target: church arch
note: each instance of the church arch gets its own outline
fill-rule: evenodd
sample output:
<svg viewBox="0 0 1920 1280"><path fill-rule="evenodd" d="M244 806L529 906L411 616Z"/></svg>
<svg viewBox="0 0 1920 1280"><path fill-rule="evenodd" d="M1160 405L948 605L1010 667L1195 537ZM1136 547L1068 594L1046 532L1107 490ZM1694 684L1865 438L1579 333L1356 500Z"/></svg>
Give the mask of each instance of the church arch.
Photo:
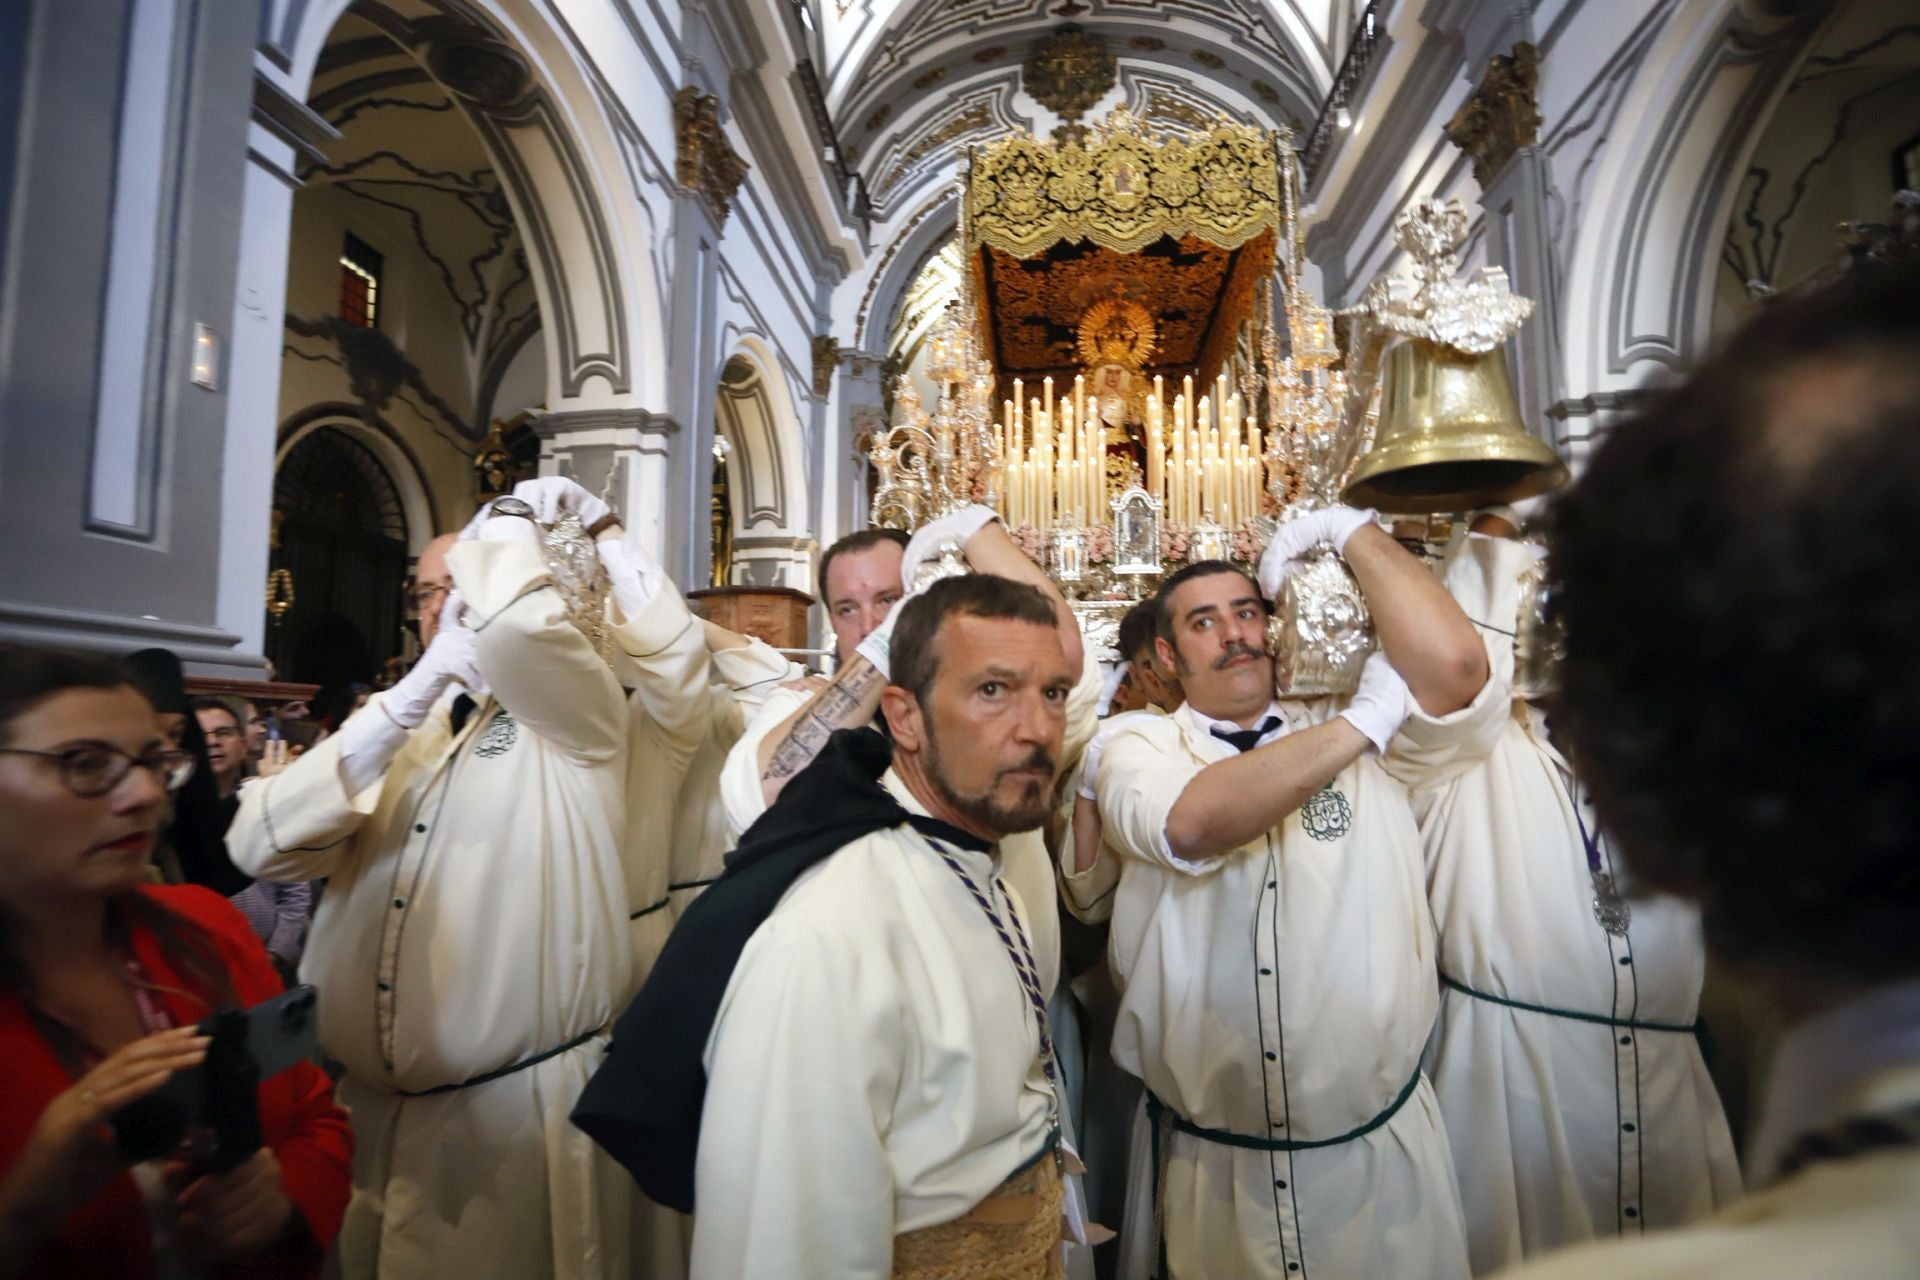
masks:
<svg viewBox="0 0 1920 1280"><path fill-rule="evenodd" d="M728 487L733 538L728 580L741 585L784 586L807 590L813 544L808 499L807 463L797 409L783 380L767 371L779 367L758 339L746 338L726 362L720 374L715 413L715 434L726 442Z"/></svg>

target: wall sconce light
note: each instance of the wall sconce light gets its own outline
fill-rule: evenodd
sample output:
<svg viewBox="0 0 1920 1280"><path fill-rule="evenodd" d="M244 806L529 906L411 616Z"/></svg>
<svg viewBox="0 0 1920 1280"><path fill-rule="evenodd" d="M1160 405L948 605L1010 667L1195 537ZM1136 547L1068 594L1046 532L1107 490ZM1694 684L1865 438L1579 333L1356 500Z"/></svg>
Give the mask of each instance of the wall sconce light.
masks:
<svg viewBox="0 0 1920 1280"><path fill-rule="evenodd" d="M192 353L190 379L193 384L209 391L217 390L218 348L218 336L212 328L202 323L196 323L193 327Z"/></svg>

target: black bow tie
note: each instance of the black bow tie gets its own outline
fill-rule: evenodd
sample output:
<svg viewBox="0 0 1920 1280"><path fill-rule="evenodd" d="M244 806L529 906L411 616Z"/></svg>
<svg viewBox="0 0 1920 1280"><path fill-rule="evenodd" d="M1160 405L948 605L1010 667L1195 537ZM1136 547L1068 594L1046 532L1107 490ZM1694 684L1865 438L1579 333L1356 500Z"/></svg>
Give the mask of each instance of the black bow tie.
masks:
<svg viewBox="0 0 1920 1280"><path fill-rule="evenodd" d="M1263 737L1278 728L1283 721L1276 715L1268 715L1263 722L1254 728L1235 730L1228 730L1217 727L1209 729L1212 735L1234 747L1239 752L1244 752L1250 749Z"/></svg>
<svg viewBox="0 0 1920 1280"><path fill-rule="evenodd" d="M477 701L471 696L463 692L456 697L450 710L452 735L458 736L467 720L477 708Z"/></svg>

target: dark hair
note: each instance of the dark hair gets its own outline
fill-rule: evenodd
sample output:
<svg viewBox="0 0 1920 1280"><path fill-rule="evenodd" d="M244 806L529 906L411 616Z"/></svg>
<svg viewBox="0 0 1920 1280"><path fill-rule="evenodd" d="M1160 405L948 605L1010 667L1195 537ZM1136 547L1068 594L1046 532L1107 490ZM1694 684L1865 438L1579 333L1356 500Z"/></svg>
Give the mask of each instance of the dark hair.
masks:
<svg viewBox="0 0 1920 1280"><path fill-rule="evenodd" d="M938 635L948 617L965 616L1057 626L1060 619L1046 596L1034 585L994 575L970 574L940 579L904 604L895 623L889 654L891 683L909 689L923 705L938 671Z"/></svg>
<svg viewBox="0 0 1920 1280"><path fill-rule="evenodd" d="M1828 291L1774 303L1686 381L1611 433L1579 483L1549 513L1556 610L1567 628L1563 721L1604 822L1639 882L1699 900L1709 944L1724 959L1819 971L1855 984L1920 973L1920 671L1909 658L1920 631L1920 599L1908 533L1920 524L1920 271L1906 269L1849 280Z"/></svg>
<svg viewBox="0 0 1920 1280"><path fill-rule="evenodd" d="M1254 594L1271 613L1271 606L1253 578L1243 568L1223 560L1203 560L1188 564L1170 576L1161 584L1153 598L1155 635L1173 644L1173 621L1171 599L1176 590L1187 582L1200 578L1222 574L1234 574L1246 581Z"/></svg>
<svg viewBox="0 0 1920 1280"><path fill-rule="evenodd" d="M244 729L247 719L229 698L212 695L202 695L194 698L191 705L195 712L210 710L226 713L233 721L236 728Z"/></svg>
<svg viewBox="0 0 1920 1280"><path fill-rule="evenodd" d="M1117 644L1122 662L1130 662L1144 651L1151 657L1156 631L1156 599L1149 598L1134 605L1123 615L1118 627Z"/></svg>
<svg viewBox="0 0 1920 1280"><path fill-rule="evenodd" d="M819 599L823 605L830 605L827 586L829 568L834 559L842 554L863 552L886 543L896 544L904 550L909 542L909 535L904 531L892 528L869 528L848 534L831 544L822 555L818 572Z"/></svg>
<svg viewBox="0 0 1920 1280"><path fill-rule="evenodd" d="M124 663L108 657L0 642L0 743L11 740L13 721L46 699L70 690L138 689ZM195 984L194 996L206 1002L210 1010L233 1000L231 984L217 950L202 930L136 891L115 895L108 906L120 928L137 922L153 932L166 953ZM30 999L30 978L10 948L7 914L0 908L0 986Z"/></svg>
<svg viewBox="0 0 1920 1280"><path fill-rule="evenodd" d="M130 671L118 660L99 655L69 652L0 641L0 743L11 740L13 721L47 698L71 689L137 688Z"/></svg>

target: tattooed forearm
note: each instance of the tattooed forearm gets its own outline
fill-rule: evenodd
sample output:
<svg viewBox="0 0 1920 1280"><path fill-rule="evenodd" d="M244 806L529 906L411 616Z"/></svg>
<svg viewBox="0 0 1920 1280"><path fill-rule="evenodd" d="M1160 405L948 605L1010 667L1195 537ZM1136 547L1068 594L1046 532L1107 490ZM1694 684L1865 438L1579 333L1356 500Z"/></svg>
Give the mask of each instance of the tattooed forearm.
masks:
<svg viewBox="0 0 1920 1280"><path fill-rule="evenodd" d="M854 658L801 712L789 732L775 747L761 778L773 791L811 762L835 730L869 723L878 708L880 693L887 683L886 677L862 658Z"/></svg>

